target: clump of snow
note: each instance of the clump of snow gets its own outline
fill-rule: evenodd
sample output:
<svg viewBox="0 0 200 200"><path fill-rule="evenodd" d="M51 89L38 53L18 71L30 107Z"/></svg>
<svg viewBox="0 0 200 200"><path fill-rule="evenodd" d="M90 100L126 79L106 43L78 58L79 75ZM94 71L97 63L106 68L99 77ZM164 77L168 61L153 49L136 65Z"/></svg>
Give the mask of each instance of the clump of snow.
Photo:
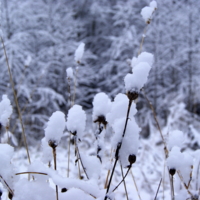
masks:
<svg viewBox="0 0 200 200"><path fill-rule="evenodd" d="M149 5L150 7L154 8L155 11L157 8L157 2L155 1L151 1Z"/></svg>
<svg viewBox="0 0 200 200"><path fill-rule="evenodd" d="M157 2L155 1L151 1L149 5L149 6L144 7L141 11L141 14L146 23L149 24L152 18L153 13L157 8Z"/></svg>
<svg viewBox="0 0 200 200"><path fill-rule="evenodd" d="M42 151L43 152L42 161L46 164L48 164L53 159L52 148L48 145L48 141L47 143L45 136L41 141Z"/></svg>
<svg viewBox="0 0 200 200"><path fill-rule="evenodd" d="M96 119L100 116L102 116L106 117L107 113L110 111L111 107L111 101L107 95L105 93L101 92L101 93L96 94L93 101L93 121L98 120Z"/></svg>
<svg viewBox="0 0 200 200"><path fill-rule="evenodd" d="M12 107L10 101L7 96L8 95L3 95L2 97L2 101L0 103L0 123L4 126L6 127L8 125L10 116L11 116L12 112Z"/></svg>
<svg viewBox="0 0 200 200"><path fill-rule="evenodd" d="M149 24L151 20L153 12L154 12L154 8L152 7L147 6L145 7L141 10L141 14L146 23L148 23Z"/></svg>
<svg viewBox="0 0 200 200"><path fill-rule="evenodd" d="M130 165L129 160L128 162L129 155L135 155L136 157L139 145L139 133L141 130L136 123L134 118L129 118L129 119L126 130L125 135L122 141L122 145L120 150L119 153L119 158L121 163L123 167Z"/></svg>
<svg viewBox="0 0 200 200"><path fill-rule="evenodd" d="M133 70L133 74L127 74L124 79L125 83L126 92L128 92L139 91L144 85L147 81L147 80L149 73L150 69L151 69L150 65L146 62L141 62L135 66Z"/></svg>
<svg viewBox="0 0 200 200"><path fill-rule="evenodd" d="M85 44L83 43L81 43L78 47L75 52L75 61L78 63L80 63L84 52Z"/></svg>
<svg viewBox="0 0 200 200"><path fill-rule="evenodd" d="M138 126L133 117L130 117L128 122L125 134L126 135L122 138L126 117L117 119L113 125L113 129L115 133L112 139L112 147L115 149L117 149L117 145L122 142L121 148L119 152L119 158L122 165L124 167L128 166L130 164L128 160L129 155L133 155L131 154L137 155L137 153L139 145L139 133L141 129Z"/></svg>
<svg viewBox="0 0 200 200"><path fill-rule="evenodd" d="M132 58L131 65L134 70L134 67L141 62L146 62L151 66L152 66L154 61L154 57L153 54L146 52L142 52L137 58L135 57Z"/></svg>
<svg viewBox="0 0 200 200"><path fill-rule="evenodd" d="M126 117L127 112L128 108L129 101L126 95L121 93L120 93L115 97L114 102L112 102L111 108L110 112L106 115L106 119L110 125L112 125L116 119ZM137 106L133 103L130 110L129 116L134 116L137 112L136 107Z"/></svg>
<svg viewBox="0 0 200 200"><path fill-rule="evenodd" d="M10 162L14 154L14 148L7 144L0 144L0 175L3 179L2 183L7 189L6 183L5 185L4 180L12 190L14 178L14 173L13 168Z"/></svg>
<svg viewBox="0 0 200 200"><path fill-rule="evenodd" d="M25 67L28 67L30 64L32 60L31 56L29 55L28 55L24 63Z"/></svg>
<svg viewBox="0 0 200 200"><path fill-rule="evenodd" d="M173 130L175 131L171 131L169 132L168 141L168 146L170 151L172 148L172 147L176 146L181 148L184 141L184 136L182 131L178 130Z"/></svg>
<svg viewBox="0 0 200 200"><path fill-rule="evenodd" d="M81 139L84 131L85 130L86 120L86 116L85 112L80 105L75 105L71 108L70 109L68 113L67 120L67 127L68 131L75 135L77 135L77 137Z"/></svg>
<svg viewBox="0 0 200 200"><path fill-rule="evenodd" d="M42 162L38 161L34 161L34 163L33 161L29 167L28 166L28 171L30 172L37 172L42 173L46 173L47 169ZM34 173L33 176L34 176L34 180L38 181L43 182L45 183L49 177L46 175L40 174L36 174Z"/></svg>
<svg viewBox="0 0 200 200"><path fill-rule="evenodd" d="M174 169L179 170L181 165L180 161L183 159L183 156L181 152L180 153L180 148L176 146L175 145L169 153L169 157L167 159L167 165L169 168L170 169Z"/></svg>
<svg viewBox="0 0 200 200"><path fill-rule="evenodd" d="M57 111L53 113L49 120L45 129L45 137L47 142L53 142L56 146L59 143L62 136L63 132L65 128L65 115L61 111Z"/></svg>
<svg viewBox="0 0 200 200"><path fill-rule="evenodd" d="M100 176L101 163L100 163L99 159L95 156L90 156L86 155L83 153L81 153L81 158L87 174L89 177L90 180L92 178L98 180Z"/></svg>
<svg viewBox="0 0 200 200"><path fill-rule="evenodd" d="M16 183L14 188L15 192L13 198L13 200L25 200L29 199L34 200L55 200L56 198L55 191L51 188L47 182L29 181L26 179L21 179Z"/></svg>
<svg viewBox="0 0 200 200"><path fill-rule="evenodd" d="M190 177L190 173L191 173L193 166L192 168L193 164L193 158L189 153L185 152L182 153L183 157L181 160L179 157L180 167L180 171L184 181L184 183L188 184Z"/></svg>
<svg viewBox="0 0 200 200"><path fill-rule="evenodd" d="M71 79L72 81L73 77L73 69L70 67L66 69L67 79Z"/></svg>

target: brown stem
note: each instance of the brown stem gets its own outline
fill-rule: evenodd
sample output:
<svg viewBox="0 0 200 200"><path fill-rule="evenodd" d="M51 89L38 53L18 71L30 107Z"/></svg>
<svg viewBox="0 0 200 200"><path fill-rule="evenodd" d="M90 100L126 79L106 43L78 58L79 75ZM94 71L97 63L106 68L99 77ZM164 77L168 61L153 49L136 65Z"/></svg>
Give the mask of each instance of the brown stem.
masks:
<svg viewBox="0 0 200 200"><path fill-rule="evenodd" d="M22 119L22 117L18 102L16 94L14 87L14 85L12 75L10 68L10 67L7 54L6 51L3 39L0 35L2 45L3 47L4 53L6 60L7 65L10 79L10 84L11 82L13 92L14 98L18 113L20 121L22 132L22 134L24 142L26 149L28 159L29 163L30 164L31 164L31 160L30 158L29 151L26 139L25 131Z"/></svg>
<svg viewBox="0 0 200 200"><path fill-rule="evenodd" d="M131 166L130 166L127 171L124 177L123 172L123 170L122 173L122 179L119 183L112 191L113 193L121 184L121 183L125 181L125 179L129 172L131 168ZM121 168L121 169L122 171L122 166L120 164Z"/></svg>
<svg viewBox="0 0 200 200"><path fill-rule="evenodd" d="M161 179L158 186L156 194L154 200L156 200L160 187L162 182L162 177Z"/></svg>
<svg viewBox="0 0 200 200"><path fill-rule="evenodd" d="M124 175L122 165L120 164L121 171L123 179L124 187L127 200L129 200L127 189L125 179L128 173L126 173L125 177ZM130 167L128 170L129 172Z"/></svg>
<svg viewBox="0 0 200 200"><path fill-rule="evenodd" d="M69 177L70 165L69 167L70 163L70 154L71 140L71 133L69 137L68 150L68 160L67 173L67 177Z"/></svg>
<svg viewBox="0 0 200 200"><path fill-rule="evenodd" d="M57 170L56 155L56 146L51 148L53 149L54 166L54 170ZM56 200L59 200L58 193L58 187L56 184Z"/></svg>
<svg viewBox="0 0 200 200"><path fill-rule="evenodd" d="M77 142L76 141L76 137L75 139L75 143L76 149L78 156L78 161L79 159L82 166L84 172L88 180L89 180L89 177L83 164L80 154Z"/></svg>

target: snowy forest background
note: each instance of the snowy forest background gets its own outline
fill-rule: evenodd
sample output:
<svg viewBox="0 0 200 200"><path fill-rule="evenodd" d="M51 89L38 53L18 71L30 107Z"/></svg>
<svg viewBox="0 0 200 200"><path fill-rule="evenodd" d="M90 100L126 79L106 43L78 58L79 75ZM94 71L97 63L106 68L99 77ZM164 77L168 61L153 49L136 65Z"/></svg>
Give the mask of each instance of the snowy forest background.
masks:
<svg viewBox="0 0 200 200"><path fill-rule="evenodd" d="M25 124L25 131L28 136L29 143L33 142L39 138L43 137L43 128L50 115L56 110L60 110L67 114L68 106L68 87L66 77L66 67L76 67L74 60L74 52L81 41L86 44L86 50L83 61L78 73L78 82L76 103L82 105L87 112L91 113L93 96L100 91L107 93L113 99L117 93L124 92L123 78L130 70L127 60L137 55L145 24L140 15L141 8L150 3L146 0L103 0L99 1L83 0L65 1L59 0L13 1L2 0L1 7L1 27L12 72L17 95L21 109L26 108L23 113L23 120ZM159 8L155 14L154 19L148 28L143 49L154 54L155 61L145 88L145 93L153 105L161 126L170 129L177 128L187 133L193 141L190 148L198 148L199 144L192 133L193 128L199 130L200 101L199 90L199 31L199 1L190 0L180 1L164 0L158 2ZM138 112L137 119L142 130L142 137L149 137L151 126L155 124L149 105L141 93L137 104ZM13 93L11 88L3 50L1 48L0 53L1 78L0 94L6 93L12 99ZM20 139L20 127L15 104L11 122L11 131ZM31 62L26 61L31 58Z"/></svg>
<svg viewBox="0 0 200 200"><path fill-rule="evenodd" d="M1 33L4 41L13 78L15 90L21 111L29 148L32 160L41 156L39 149L34 147L40 147L46 125L52 113L59 110L66 114L70 108L69 97L69 86L66 76L66 69L72 67L75 71L77 64L74 60L74 53L81 42L85 42L85 52L78 73L75 103L81 105L87 114L87 122L86 135L80 144L80 148L87 149L87 154L96 156L96 150L92 145L95 139L95 127L92 122L93 97L100 92L105 92L113 100L118 93L125 93L124 82L125 75L131 71L129 64L130 59L138 54L143 33L146 25L140 14L142 8L149 5L149 0L38 0L31 1L26 0L2 0L0 5L1 11L0 17ZM138 124L141 128L139 150L136 164L132 167L131 171L136 179L127 178L127 187L131 199L154 199L158 184L162 182L162 186L158 194L158 199L170 199L171 188L169 183L166 164L162 141L158 131L162 131L166 142L170 132L176 129L183 131L184 137L184 143L180 150L184 153L190 152L194 159L193 177L188 184L188 188L179 185L188 181L179 179L177 173L175 179L175 186L176 199L182 199L189 196L195 200L199 198L200 190L199 169L200 163L199 156L200 138L199 134L200 128L200 82L198 78L200 74L199 61L199 39L200 31L199 24L200 18L199 13L200 5L198 1L192 0L163 0L158 2L158 8L154 14L152 22L148 25L142 50L154 54L154 63L144 88L136 101L137 113L135 117ZM20 121L15 103L3 48L0 48L0 96L7 93L13 108L13 112L11 116L9 130L13 136L9 142L16 147L24 146ZM67 151L63 151L63 147L67 148L69 136L65 131L57 159L60 174L66 173ZM21 164L27 157L24 149L18 149L12 161L18 168L17 172L21 172L27 168L31 170L38 169L38 165ZM105 180L107 167L102 164L101 180L97 179L100 190ZM77 177L78 173L74 166L75 160L70 160L72 174L66 177ZM123 186L116 191L116 200L125 197ZM121 182L121 173L118 165L116 172L114 184ZM108 156L109 141L110 137L107 133L105 151ZM15 188L16 199L21 200L22 195ZM139 190L132 190L134 179L137 183ZM186 174L190 176L189 160L187 156L182 160L186 159L189 169ZM67 179L73 189L76 185L71 179ZM54 183L58 180L47 170ZM150 107L149 102L153 105L155 115ZM35 181L25 181L30 186ZM157 128L156 117L161 128ZM2 135L6 129L2 127ZM107 132L112 132L109 126ZM90 184L90 180L83 183ZM187 191L191 189L192 195ZM31 193L27 193L28 198ZM16 138L17 142L12 138Z"/></svg>

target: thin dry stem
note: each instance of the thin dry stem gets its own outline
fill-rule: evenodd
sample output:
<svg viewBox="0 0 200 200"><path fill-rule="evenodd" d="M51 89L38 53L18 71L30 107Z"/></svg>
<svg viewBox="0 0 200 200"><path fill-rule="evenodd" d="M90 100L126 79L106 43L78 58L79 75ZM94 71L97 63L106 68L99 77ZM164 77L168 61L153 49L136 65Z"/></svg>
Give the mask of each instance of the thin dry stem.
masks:
<svg viewBox="0 0 200 200"><path fill-rule="evenodd" d="M162 177L161 179L158 186L156 194L154 200L156 200L160 187L162 182Z"/></svg>
<svg viewBox="0 0 200 200"><path fill-rule="evenodd" d="M121 183L125 181L126 176L127 176L129 171L130 171L131 167L129 167L125 175L125 176L124 176L122 168L122 165L120 164L122 176L122 179L119 183L112 191L113 193L121 184Z"/></svg>
<svg viewBox="0 0 200 200"><path fill-rule="evenodd" d="M177 169L177 173L182 183L190 196L194 196L192 194L187 187L187 186L184 182L183 178L180 171L178 170Z"/></svg>
<svg viewBox="0 0 200 200"><path fill-rule="evenodd" d="M143 93L145 98L149 104L150 107L153 113L154 118L158 129L161 137L162 139L162 141L164 145L165 158L169 157L168 156L168 151L166 143L160 127L156 114L155 110L152 104L147 97L143 88Z"/></svg>
<svg viewBox="0 0 200 200"><path fill-rule="evenodd" d="M198 182L199 178L199 171L200 165L200 161L199 161L197 170L197 174L196 185L196 192L199 188L199 180Z"/></svg>
<svg viewBox="0 0 200 200"><path fill-rule="evenodd" d="M54 164L54 170L57 170L57 166L56 157L56 147L54 147L52 148L53 152ZM56 184L56 200L59 200L58 193L58 187Z"/></svg>
<svg viewBox="0 0 200 200"><path fill-rule="evenodd" d="M21 112L19 106L18 101L14 87L14 84L11 71L10 68L10 67L7 54L6 51L4 43L3 38L0 36L4 52L4 53L6 60L7 65L10 79L10 84L11 82L13 92L14 98L18 113L19 117L22 130L22 134L24 142L26 149L28 159L29 163L30 164L31 164L31 160L30 158L29 151L26 139L25 131L23 123L22 118Z"/></svg>
<svg viewBox="0 0 200 200"><path fill-rule="evenodd" d="M132 170L131 171L131 175L134 182L135 187L137 192L137 194L140 200L142 200L137 186L135 179L133 175Z"/></svg>
<svg viewBox="0 0 200 200"><path fill-rule="evenodd" d="M71 133L69 137L68 150L68 159L67 172L67 177L69 177L70 167L70 154L71 140Z"/></svg>
<svg viewBox="0 0 200 200"><path fill-rule="evenodd" d="M17 173L14 175L18 175L29 174L34 174L45 175L49 175L47 173L39 172L19 172L21 173Z"/></svg>
<svg viewBox="0 0 200 200"><path fill-rule="evenodd" d="M104 185L104 189L106 189L108 184L108 180L110 175L110 168L107 173L106 181ZM112 155L112 151L113 151L111 148L110 159ZM111 159L111 165L113 160L114 159Z"/></svg>
<svg viewBox="0 0 200 200"><path fill-rule="evenodd" d="M140 53L141 53L144 41L146 35L148 24L146 24L146 25L143 32L142 39L140 45L139 52L138 50L138 55L140 55Z"/></svg>
<svg viewBox="0 0 200 200"><path fill-rule="evenodd" d="M1 182L4 183L4 184L8 190L10 194L11 193L13 197L14 193L13 191L8 184L3 178L0 174L0 176Z"/></svg>
<svg viewBox="0 0 200 200"><path fill-rule="evenodd" d="M170 174L170 179L171 185L170 183L171 187L171 196L172 200L175 200L174 187L173 175L172 177Z"/></svg>
<svg viewBox="0 0 200 200"><path fill-rule="evenodd" d="M125 178L126 177L128 173L126 173L125 177L124 175L122 166L120 163L120 165L122 176L124 187L127 200L129 200L127 189L126 185ZM130 168L129 167L129 169L130 169ZM128 169L128 171L129 171L129 170Z"/></svg>
<svg viewBox="0 0 200 200"><path fill-rule="evenodd" d="M78 70L78 66L77 65L76 70L74 82L74 94L73 98L72 107L75 103L76 94L77 82Z"/></svg>
<svg viewBox="0 0 200 200"><path fill-rule="evenodd" d="M80 159L80 162L82 166L84 172L88 180L89 178L89 177L83 164L80 154L77 142L76 141L76 137L75 140L75 146L78 156L78 162Z"/></svg>

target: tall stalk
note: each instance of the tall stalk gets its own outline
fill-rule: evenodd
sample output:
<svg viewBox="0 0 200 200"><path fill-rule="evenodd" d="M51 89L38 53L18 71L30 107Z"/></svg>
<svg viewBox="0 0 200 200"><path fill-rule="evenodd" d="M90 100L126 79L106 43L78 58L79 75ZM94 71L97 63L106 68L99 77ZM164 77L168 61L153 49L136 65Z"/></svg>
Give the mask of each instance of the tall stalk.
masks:
<svg viewBox="0 0 200 200"><path fill-rule="evenodd" d="M6 50L2 36L0 36L2 45L3 47L4 53L6 60L7 65L10 79L10 84L11 82L13 92L14 98L18 113L20 121L22 132L22 134L24 142L26 149L28 159L29 163L30 164L31 164L31 160L30 158L29 151L26 138L25 131L22 119L22 117L18 101L14 87L14 84L11 71L9 63L8 58L6 51Z"/></svg>

